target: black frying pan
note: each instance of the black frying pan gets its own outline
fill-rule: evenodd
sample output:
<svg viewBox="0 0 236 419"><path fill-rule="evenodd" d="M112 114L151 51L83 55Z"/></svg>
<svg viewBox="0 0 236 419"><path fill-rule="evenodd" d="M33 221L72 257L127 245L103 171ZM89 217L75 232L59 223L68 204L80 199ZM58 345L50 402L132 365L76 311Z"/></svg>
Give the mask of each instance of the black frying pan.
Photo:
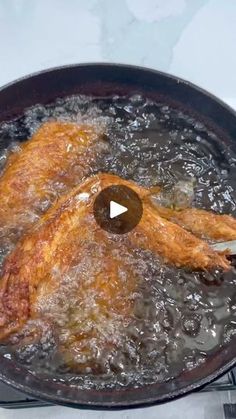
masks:
<svg viewBox="0 0 236 419"><path fill-rule="evenodd" d="M236 145L236 113L222 102L205 91L187 82L160 72L138 67L113 64L84 64L53 69L26 77L12 83L0 89L0 122L14 118L22 114L25 108L39 103L46 104L60 97L76 94L87 94L97 96L109 96L115 94L124 95L139 93L154 99L164 99L166 103L177 105L204 122L216 132L221 138L235 149ZM160 384L146 385L140 388L127 388L116 390L81 390L62 383L55 383L47 381L29 373L23 366L17 365L12 361L0 356L0 379L21 391L27 393L35 398L46 400L52 403L84 408L125 408L164 402L196 390L212 381L224 373L236 363L236 342L232 341L227 345L219 347L217 352L206 360L205 365L183 373L173 380Z"/></svg>

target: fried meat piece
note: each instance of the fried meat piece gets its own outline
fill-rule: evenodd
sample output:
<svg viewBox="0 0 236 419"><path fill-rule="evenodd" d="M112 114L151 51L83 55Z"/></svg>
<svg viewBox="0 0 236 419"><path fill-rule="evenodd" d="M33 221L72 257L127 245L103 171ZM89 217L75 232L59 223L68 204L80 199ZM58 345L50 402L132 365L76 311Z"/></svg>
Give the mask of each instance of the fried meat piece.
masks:
<svg viewBox="0 0 236 419"><path fill-rule="evenodd" d="M84 176L88 174L91 166L100 150L99 145L99 134L94 128L87 126L80 126L74 123L60 122L52 122L54 121L43 124L30 140L23 143L18 151L11 153L7 161L6 165L0 178L0 195L1 199L0 212L0 246L6 245L9 241L14 244L17 240L50 206L54 200L74 186L81 182Z"/></svg>
<svg viewBox="0 0 236 419"><path fill-rule="evenodd" d="M158 206L156 208L160 216L170 221L179 225L189 231L193 233L194 235L203 239L208 239L215 242L220 242L227 241L236 240L236 222L235 218L230 215L217 214L213 212L201 209L195 208L190 208L175 210L168 208Z"/></svg>
<svg viewBox="0 0 236 419"><path fill-rule="evenodd" d="M20 329L28 319L46 318L55 323L60 328L67 327L65 342L84 342L84 336L102 336L102 330L109 328L111 313L117 318L129 317L132 307L132 297L137 285L137 277L134 266L125 261L132 249L148 249L161 256L167 262L192 269L209 270L214 268L229 269L230 265L225 255L212 250L207 244L179 226L162 218L145 198L147 191L133 182L124 180L112 174L100 174L90 178L63 197L44 214L28 235L21 239L12 253L6 258L0 288L0 339ZM128 186L138 193L143 202L143 215L139 224L129 233L117 236L102 230L96 223L93 212L94 200L101 190L114 184ZM110 338L113 343L115 337L115 330L111 330ZM80 328L78 319L83 319L83 327Z"/></svg>

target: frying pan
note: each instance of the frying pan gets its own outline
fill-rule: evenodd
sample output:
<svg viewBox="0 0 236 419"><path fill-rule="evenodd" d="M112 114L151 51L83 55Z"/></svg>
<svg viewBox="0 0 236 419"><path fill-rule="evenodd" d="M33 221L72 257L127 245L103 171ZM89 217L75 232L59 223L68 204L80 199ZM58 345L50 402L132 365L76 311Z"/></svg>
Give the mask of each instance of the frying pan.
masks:
<svg viewBox="0 0 236 419"><path fill-rule="evenodd" d="M0 89L0 121L12 119L22 114L26 108L38 103L45 104L51 102L57 98L74 94L87 94L96 96L125 95L140 93L155 100L164 99L166 103L176 105L197 118L215 131L223 141L228 143L235 151L236 143L236 113L229 107L212 95L190 83L173 76L149 69L126 65L110 64L83 64L52 69L28 76L12 83ZM229 345L219 346L217 351L212 355L208 357L204 365L182 373L176 378L167 382L143 386L139 388L125 388L114 390L93 390L79 389L63 383L49 381L30 373L22 366L0 355L0 379L11 386L36 398L51 402L51 403L83 408L126 408L168 401L198 389L219 377L236 364L236 341L232 340Z"/></svg>

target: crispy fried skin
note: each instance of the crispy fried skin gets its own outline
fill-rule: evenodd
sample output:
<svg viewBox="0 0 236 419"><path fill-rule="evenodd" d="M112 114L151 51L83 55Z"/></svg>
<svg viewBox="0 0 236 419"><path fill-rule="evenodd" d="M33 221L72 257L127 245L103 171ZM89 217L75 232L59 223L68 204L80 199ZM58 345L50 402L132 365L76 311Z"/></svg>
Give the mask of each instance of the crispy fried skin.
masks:
<svg viewBox="0 0 236 419"><path fill-rule="evenodd" d="M54 122L47 122L40 127L30 140L22 144L20 151L12 153L9 157L5 168L0 180L0 195L1 199L0 214L0 241L2 245L9 237L13 242L25 231L27 230L61 193L65 193L72 187L78 184L84 176L88 174L90 166L96 155L96 148L98 141L98 134L95 129L88 126L80 126L74 123Z"/></svg>
<svg viewBox="0 0 236 419"><path fill-rule="evenodd" d="M190 208L179 210L173 210L169 208L160 207L156 207L157 210L160 216L175 223L176 223L191 232L198 237L211 240L215 242L228 241L232 240L236 240L236 220L232 216L228 215L222 215L218 214L208 211L200 209L194 208Z"/></svg>
<svg viewBox="0 0 236 419"><path fill-rule="evenodd" d="M0 287L0 339L5 337L22 326L27 319L43 316L55 317L47 313L53 306L51 297L60 291L61 282L58 278L58 271L60 278L69 277L74 266L87 261L87 266L83 268L78 277L78 288L76 292L80 294L83 303L83 298L90 290L95 296L97 312L88 311L84 322L89 323L93 319L98 326L103 314L109 318L109 312L116 312L123 316L128 316L132 307L130 296L136 287L136 280L131 268L127 266L125 279L118 275L119 270L124 264L122 257L115 256L111 249L116 250L118 245L123 246L121 253L129 250L128 240L130 247L150 249L162 256L165 260L178 266L184 266L193 269L229 268L229 263L224 255L214 251L203 241L197 238L179 226L162 218L145 198L147 191L134 183L109 174L101 174L90 178L63 197L45 214L26 237L21 240L5 262L3 276ZM133 188L143 200L143 216L138 226L125 236L126 241L122 245L122 237L116 242L113 236L100 229L96 223L93 214L93 207L94 199L101 190L113 184L121 184ZM102 258L98 255L103 247ZM95 328L91 333L98 333ZM96 260L90 255L98 256ZM83 281L84 273L87 279ZM70 337L77 341L78 333L76 338Z"/></svg>

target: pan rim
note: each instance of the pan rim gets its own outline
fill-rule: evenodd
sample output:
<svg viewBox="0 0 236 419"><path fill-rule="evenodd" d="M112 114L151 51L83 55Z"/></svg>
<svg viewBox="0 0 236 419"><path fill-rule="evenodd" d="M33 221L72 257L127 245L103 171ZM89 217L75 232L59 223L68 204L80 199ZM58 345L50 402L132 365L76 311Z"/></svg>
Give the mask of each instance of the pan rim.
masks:
<svg viewBox="0 0 236 419"><path fill-rule="evenodd" d="M17 84L29 79L42 75L51 73L57 71L76 68L101 67L115 67L119 69L126 69L142 71L148 72L150 74L158 75L162 76L179 84L185 85L205 95L209 98L216 102L229 111L232 115L236 117L236 110L235 110L223 100L215 95L204 88L199 86L194 83L176 75L148 67L130 64L114 62L115 63L107 62L85 62L83 63L77 63L61 65L62 66L49 67L45 69L33 72L13 80L0 86L0 93L4 90Z"/></svg>

